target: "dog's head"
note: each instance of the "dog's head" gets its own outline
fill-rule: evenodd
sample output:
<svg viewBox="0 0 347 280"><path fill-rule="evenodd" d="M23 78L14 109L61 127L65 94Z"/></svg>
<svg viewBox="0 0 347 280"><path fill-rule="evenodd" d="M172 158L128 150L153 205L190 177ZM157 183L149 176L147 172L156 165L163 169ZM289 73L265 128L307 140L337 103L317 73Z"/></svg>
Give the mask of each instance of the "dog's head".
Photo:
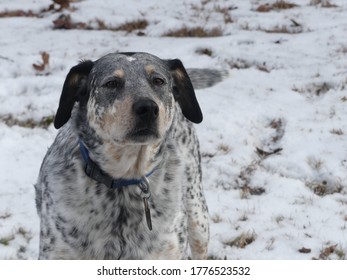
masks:
<svg viewBox="0 0 347 280"><path fill-rule="evenodd" d="M176 109L175 102L180 105L183 114L188 120L199 124L202 120L202 114L198 103L196 99L193 87L189 77L181 61L177 59L171 60L162 60L155 56L145 53L111 53L94 62L90 61L84 61L72 68L66 78L63 88L58 109L54 122L55 128L60 128L70 119L72 110L77 101L80 110L85 111L85 117L90 127L100 136L120 144L129 143L147 143L161 138L170 126Z"/></svg>

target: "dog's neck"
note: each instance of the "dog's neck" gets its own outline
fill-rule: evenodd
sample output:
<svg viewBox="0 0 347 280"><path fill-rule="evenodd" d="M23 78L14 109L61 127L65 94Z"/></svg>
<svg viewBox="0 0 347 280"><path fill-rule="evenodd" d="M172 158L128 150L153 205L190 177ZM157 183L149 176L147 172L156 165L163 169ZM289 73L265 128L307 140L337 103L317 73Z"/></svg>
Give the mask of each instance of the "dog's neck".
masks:
<svg viewBox="0 0 347 280"><path fill-rule="evenodd" d="M156 167L155 156L160 147L160 143L149 145L119 145L110 142L106 142L94 151L89 151L91 160L95 162L105 173L114 178L134 179L142 177L151 172Z"/></svg>

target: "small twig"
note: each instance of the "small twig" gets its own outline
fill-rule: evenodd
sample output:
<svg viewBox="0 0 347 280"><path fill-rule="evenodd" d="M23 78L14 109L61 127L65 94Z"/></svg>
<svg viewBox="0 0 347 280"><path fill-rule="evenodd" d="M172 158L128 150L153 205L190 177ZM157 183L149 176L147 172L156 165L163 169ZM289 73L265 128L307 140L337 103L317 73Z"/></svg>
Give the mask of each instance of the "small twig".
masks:
<svg viewBox="0 0 347 280"><path fill-rule="evenodd" d="M298 27L302 27L302 25L296 21L292 19L289 20L293 23L293 26Z"/></svg>
<svg viewBox="0 0 347 280"><path fill-rule="evenodd" d="M261 156L267 157L268 156L279 153L280 152L284 149L280 148L278 148L272 151L265 151L257 147L256 148L256 152Z"/></svg>

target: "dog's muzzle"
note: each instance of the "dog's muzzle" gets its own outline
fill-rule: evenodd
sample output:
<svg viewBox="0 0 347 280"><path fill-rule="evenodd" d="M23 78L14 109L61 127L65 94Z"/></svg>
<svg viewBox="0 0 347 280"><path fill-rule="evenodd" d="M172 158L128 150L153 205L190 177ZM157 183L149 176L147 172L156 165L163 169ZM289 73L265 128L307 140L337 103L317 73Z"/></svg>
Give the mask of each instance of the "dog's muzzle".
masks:
<svg viewBox="0 0 347 280"><path fill-rule="evenodd" d="M159 111L159 107L156 102L150 99L142 99L135 102L132 107L133 113L135 120L135 124L132 135L134 137L145 137L152 136L157 137L158 133L158 124Z"/></svg>
<svg viewBox="0 0 347 280"><path fill-rule="evenodd" d="M159 108L158 106L153 100L149 99L142 99L144 100L136 101L133 105L133 111L136 117L140 120L144 122L148 122L149 123L154 121L158 118L159 112Z"/></svg>

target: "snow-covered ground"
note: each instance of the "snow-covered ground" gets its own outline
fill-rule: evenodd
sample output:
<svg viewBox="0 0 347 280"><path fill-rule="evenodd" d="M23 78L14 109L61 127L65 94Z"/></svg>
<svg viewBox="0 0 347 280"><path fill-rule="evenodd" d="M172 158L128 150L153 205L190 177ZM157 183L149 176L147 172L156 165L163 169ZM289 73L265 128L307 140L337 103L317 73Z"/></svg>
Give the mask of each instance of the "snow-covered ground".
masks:
<svg viewBox="0 0 347 280"><path fill-rule="evenodd" d="M276 9L271 6L276 0L192 0L130 1L94 0L74 1L68 9L47 11L51 0L1 0L0 5L0 113L0 259L36 259L38 255L39 222L35 208L33 187L43 158L57 131L49 124L56 110L63 82L68 71L81 59L96 59L109 52L124 51L146 51L163 58L180 58L187 67L211 67L228 70L230 74L223 82L211 88L196 91L204 114L204 122L196 126L200 139L203 158L204 185L211 218L211 238L209 254L212 259L347 259L347 2L343 0L294 0L289 2L299 5L290 9ZM183 27L211 30L221 36L199 38L162 36ZM81 29L53 29L59 22L52 23L62 14L70 15L71 22L65 19L67 26ZM8 16L15 9L39 15L38 17ZM127 31L117 30L124 23L133 28L142 20L145 28ZM49 59L43 64L43 51L49 55Z"/></svg>

